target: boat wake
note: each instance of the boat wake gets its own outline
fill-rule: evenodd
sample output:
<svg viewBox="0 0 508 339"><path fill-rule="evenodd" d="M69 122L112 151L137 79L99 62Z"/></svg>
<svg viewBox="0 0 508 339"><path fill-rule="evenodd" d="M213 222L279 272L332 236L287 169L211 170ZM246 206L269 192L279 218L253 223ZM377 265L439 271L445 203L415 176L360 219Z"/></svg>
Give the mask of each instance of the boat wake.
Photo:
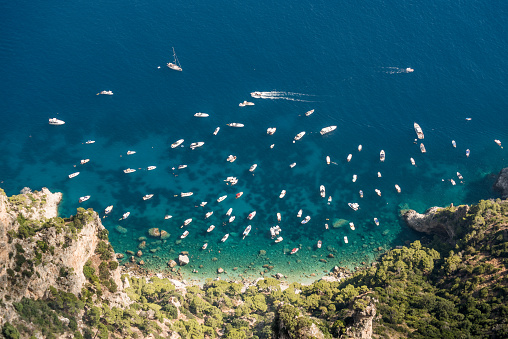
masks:
<svg viewBox="0 0 508 339"><path fill-rule="evenodd" d="M414 69L410 68L389 67L382 67L384 73L391 74L409 73L414 72Z"/></svg>
<svg viewBox="0 0 508 339"><path fill-rule="evenodd" d="M269 99L280 99L292 101L307 102L315 102L312 100L308 100L304 98L307 98L315 96L313 95L301 93L288 92L278 91L270 91L268 92L257 92L255 93L260 93L254 98Z"/></svg>

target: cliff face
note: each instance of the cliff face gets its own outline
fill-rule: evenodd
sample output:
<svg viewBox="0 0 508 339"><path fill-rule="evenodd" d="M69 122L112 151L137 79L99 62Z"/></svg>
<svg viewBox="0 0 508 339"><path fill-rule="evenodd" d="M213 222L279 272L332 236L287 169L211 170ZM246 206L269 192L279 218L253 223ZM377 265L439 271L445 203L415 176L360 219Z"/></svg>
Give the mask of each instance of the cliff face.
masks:
<svg viewBox="0 0 508 339"><path fill-rule="evenodd" d="M503 199L504 199L508 198L508 166L507 168L503 168L500 172L496 181L493 187L493 188L501 193Z"/></svg>
<svg viewBox="0 0 508 339"><path fill-rule="evenodd" d="M427 210L424 215L413 210L409 210L403 214L403 217L409 227L419 232L429 234L437 234L448 238L449 239L453 239L455 235L455 225L463 219L469 210L469 206L465 205L456 208L446 209L439 207L433 207Z"/></svg>

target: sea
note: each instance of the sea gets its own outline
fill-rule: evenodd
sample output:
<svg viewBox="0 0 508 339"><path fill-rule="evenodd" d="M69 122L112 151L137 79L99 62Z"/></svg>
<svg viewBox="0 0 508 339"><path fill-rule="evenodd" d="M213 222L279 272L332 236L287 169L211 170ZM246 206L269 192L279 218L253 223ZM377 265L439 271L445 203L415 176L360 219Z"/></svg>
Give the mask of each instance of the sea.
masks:
<svg viewBox="0 0 508 339"><path fill-rule="evenodd" d="M493 141L508 145L508 4L504 1L379 0L374 2L344 1L138 1L46 1L36 4L25 0L0 4L0 62L2 66L0 89L0 186L9 195L18 194L25 186L37 191L44 187L64 194L58 213L65 218L80 208L92 208L100 214L116 253L141 250L145 268L155 271L166 271L168 262L186 250L191 263L180 268L183 278L201 281L218 276L217 269L223 268L222 279L249 279L281 273L291 281L315 280L336 266L353 268L368 265L386 250L422 237L406 227L399 213L408 208L423 212L430 207L476 203L480 200L499 197L491 188L499 171L507 165L507 150ZM150 227L170 233L164 240L148 236ZM414 121L421 125L425 138L416 141ZM175 61L173 47L182 72L169 69L165 64ZM280 243L271 237L270 227L280 226ZM48 118L60 118L66 124L59 126L48 125ZM323 136L319 133L322 128L334 125L336 130ZM171 148L172 142L185 139L181 147ZM190 149L192 142L205 142L202 147ZM237 177L238 183L231 186L226 177ZM249 224L253 230L243 239L243 231ZM195 112L208 113L209 118L194 117ZM229 127L228 123L244 123L244 128ZM114 205L112 212L105 217L104 208ZM306 132L302 139L292 142L299 132ZM245 99L256 105L239 107ZM385 162L380 162L380 150L386 152ZM90 195L90 199L79 204L79 197ZM320 197L320 185L325 186L325 198ZM269 127L277 128L273 135L266 134ZM229 155L236 156L236 162L225 161ZM96 95L110 89L114 95ZM356 212L347 203L360 204ZM311 217L307 224L300 223L306 215ZM181 192L192 192L193 196L181 197ZM233 222L225 214L231 207ZM154 194L150 200L142 200L145 194ZM137 169L132 173L123 173L126 168ZM419 151L423 141L427 153ZM249 93L262 92L256 99Z"/></svg>

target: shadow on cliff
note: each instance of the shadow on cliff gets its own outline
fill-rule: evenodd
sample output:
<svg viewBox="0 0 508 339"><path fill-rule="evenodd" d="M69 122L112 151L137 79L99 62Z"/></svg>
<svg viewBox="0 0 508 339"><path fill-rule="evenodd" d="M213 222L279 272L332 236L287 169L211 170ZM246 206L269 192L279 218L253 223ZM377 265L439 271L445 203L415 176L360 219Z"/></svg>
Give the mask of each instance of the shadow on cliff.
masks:
<svg viewBox="0 0 508 339"><path fill-rule="evenodd" d="M477 180L469 182L467 185L467 190L465 196L465 203L470 204L475 204L482 200L494 198L493 199L501 198L500 193L494 190L493 186L495 183L499 173L493 173L484 176Z"/></svg>

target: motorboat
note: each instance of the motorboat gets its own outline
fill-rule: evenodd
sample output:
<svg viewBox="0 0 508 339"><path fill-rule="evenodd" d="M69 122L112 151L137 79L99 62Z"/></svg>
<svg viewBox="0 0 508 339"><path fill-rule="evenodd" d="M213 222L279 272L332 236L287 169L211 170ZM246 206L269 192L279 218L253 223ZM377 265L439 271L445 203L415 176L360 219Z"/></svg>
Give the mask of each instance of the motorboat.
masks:
<svg viewBox="0 0 508 339"><path fill-rule="evenodd" d="M348 244L348 240L347 236L344 236L344 240L345 244Z"/></svg>
<svg viewBox="0 0 508 339"><path fill-rule="evenodd" d="M324 135L333 131L338 127L336 126L330 126L326 127L322 129L321 128L320 134L323 135Z"/></svg>
<svg viewBox="0 0 508 339"><path fill-rule="evenodd" d="M227 123L229 124L225 124L230 127L235 127L239 128L244 127L244 124L240 123Z"/></svg>
<svg viewBox="0 0 508 339"><path fill-rule="evenodd" d="M183 165L180 165L176 168L180 169L178 170L186 168L188 166L185 164L181 164Z"/></svg>
<svg viewBox="0 0 508 339"><path fill-rule="evenodd" d="M355 211L357 211L359 208L359 204L357 203L348 203L348 206L354 210Z"/></svg>
<svg viewBox="0 0 508 339"><path fill-rule="evenodd" d="M244 231L243 234L243 238L241 239L243 239L248 235L251 230L252 226L251 228L251 225L248 225Z"/></svg>
<svg viewBox="0 0 508 339"><path fill-rule="evenodd" d="M193 192L181 192L181 197L188 197L193 195Z"/></svg>
<svg viewBox="0 0 508 339"><path fill-rule="evenodd" d="M73 178L80 174L80 172L76 172L74 173L73 173L68 176L69 178Z"/></svg>
<svg viewBox="0 0 508 339"><path fill-rule="evenodd" d="M249 170L250 172L254 172L257 167L257 164L253 164L250 168Z"/></svg>
<svg viewBox="0 0 508 339"><path fill-rule="evenodd" d="M224 235L222 239L221 238L221 242L225 242L228 238L229 237L229 233L225 235Z"/></svg>
<svg viewBox="0 0 508 339"><path fill-rule="evenodd" d="M193 142L195 143L191 143L190 146L191 149L196 149L194 148L202 147L204 144L204 142Z"/></svg>
<svg viewBox="0 0 508 339"><path fill-rule="evenodd" d="M238 192L240 193L237 193L235 198L237 199L241 197L243 194L243 192Z"/></svg>
<svg viewBox="0 0 508 339"><path fill-rule="evenodd" d="M216 225L212 225L208 227L207 232L210 232L214 230L215 226Z"/></svg>
<svg viewBox="0 0 508 339"><path fill-rule="evenodd" d="M184 233L179 237L182 239L183 239L188 236L189 232L187 229L185 232L184 230Z"/></svg>
<svg viewBox="0 0 508 339"><path fill-rule="evenodd" d="M228 183L228 184L230 183L232 185L236 185L238 182L238 178L236 177L227 177L227 179L223 181L229 182Z"/></svg>
<svg viewBox="0 0 508 339"><path fill-rule="evenodd" d="M374 217L374 221L376 226L379 226L379 222L378 218Z"/></svg>
<svg viewBox="0 0 508 339"><path fill-rule="evenodd" d="M123 169L124 173L132 173L136 171L135 169L128 168L124 170Z"/></svg>
<svg viewBox="0 0 508 339"><path fill-rule="evenodd" d="M268 135L272 135L276 132L276 128L275 127L271 127L267 129L267 133Z"/></svg>
<svg viewBox="0 0 508 339"><path fill-rule="evenodd" d="M321 248L322 246L322 242L320 239L317 243L317 248Z"/></svg>
<svg viewBox="0 0 508 339"><path fill-rule="evenodd" d="M357 176L355 173L352 178L352 182L356 182L357 178Z"/></svg>
<svg viewBox="0 0 508 339"><path fill-rule="evenodd" d="M173 63L169 62L167 63L167 67L174 70L178 71L182 71L182 69L175 52L173 46L173 55L174 59Z"/></svg>
<svg viewBox="0 0 508 339"><path fill-rule="evenodd" d="M164 219L167 220L173 217L171 216L173 215L165 215Z"/></svg>
<svg viewBox="0 0 508 339"><path fill-rule="evenodd" d="M329 228L329 227L328 223L325 223L324 225L326 230L330 229Z"/></svg>
<svg viewBox="0 0 508 339"><path fill-rule="evenodd" d="M202 250L205 250L207 248L208 244L209 243L204 243L202 246Z"/></svg>
<svg viewBox="0 0 508 339"><path fill-rule="evenodd" d="M458 172L456 173L459 180L463 180L463 177L460 172Z"/></svg>
<svg viewBox="0 0 508 339"><path fill-rule="evenodd" d="M326 161L327 165L329 165L331 161L330 162L330 157L328 156L326 156Z"/></svg>
<svg viewBox="0 0 508 339"><path fill-rule="evenodd" d="M353 222L349 222L350 229L354 231L355 230L355 226Z"/></svg>
<svg viewBox="0 0 508 339"><path fill-rule="evenodd" d="M85 164L89 162L91 160L89 159L82 159L80 162L80 164Z"/></svg>
<svg viewBox="0 0 508 339"><path fill-rule="evenodd" d="M235 220L236 216L231 216L228 221L230 223L231 223Z"/></svg>
<svg viewBox="0 0 508 339"><path fill-rule="evenodd" d="M378 170L377 175L377 177L380 178L383 176L381 174Z"/></svg>
<svg viewBox="0 0 508 339"><path fill-rule="evenodd" d="M256 105L252 102L244 101L238 105L241 107L250 106Z"/></svg>
<svg viewBox="0 0 508 339"><path fill-rule="evenodd" d="M277 237L275 241L275 243L279 243L279 242L283 241L283 237Z"/></svg>
<svg viewBox="0 0 508 339"><path fill-rule="evenodd" d="M257 91L253 92L251 92L250 95L255 98L261 98L262 94L261 92Z"/></svg>
<svg viewBox="0 0 508 339"><path fill-rule="evenodd" d="M93 144L96 142L93 140L88 140L84 143L89 144Z"/></svg>
<svg viewBox="0 0 508 339"><path fill-rule="evenodd" d="M314 113L315 110L313 109L308 111L304 114L307 116L309 116Z"/></svg>
<svg viewBox="0 0 508 339"><path fill-rule="evenodd" d="M286 194L286 190L282 190L279 196L279 198L282 198L280 199L284 198L285 194Z"/></svg>
<svg viewBox="0 0 508 339"><path fill-rule="evenodd" d="M410 68L406 68L405 71L408 73L414 72L414 69Z"/></svg>
<svg viewBox="0 0 508 339"><path fill-rule="evenodd" d="M127 153L127 155L131 155L136 153L137 152L133 151L128 150Z"/></svg>
<svg viewBox="0 0 508 339"><path fill-rule="evenodd" d="M298 253L299 248L296 248L296 247L292 249L290 253L292 255L296 253L297 251Z"/></svg>
<svg viewBox="0 0 508 339"><path fill-rule="evenodd" d="M321 197L322 197L324 198L326 194L325 190L325 186L324 185L320 185L320 193Z"/></svg>
<svg viewBox="0 0 508 339"><path fill-rule="evenodd" d="M414 128L417 135L418 139L424 139L424 135L422 130L419 124L415 122L414 123Z"/></svg>
<svg viewBox="0 0 508 339"><path fill-rule="evenodd" d="M184 221L184 226L185 226L189 225L192 221L194 219L191 218L189 218Z"/></svg>
<svg viewBox="0 0 508 339"><path fill-rule="evenodd" d="M307 132L303 131L299 133L294 137L293 144L296 141L300 140L306 133Z"/></svg>
<svg viewBox="0 0 508 339"><path fill-rule="evenodd" d="M90 195L88 195L86 196L80 197L79 199L79 203L81 203L88 200L89 198L90 200Z"/></svg>
<svg viewBox="0 0 508 339"><path fill-rule="evenodd" d="M352 158L352 154L349 154L347 157L347 162L350 162Z"/></svg>
<svg viewBox="0 0 508 339"><path fill-rule="evenodd" d="M290 168L294 168L296 166L296 162L292 163L288 166L290 166Z"/></svg>
<svg viewBox="0 0 508 339"><path fill-rule="evenodd" d="M256 213L256 211L254 211L250 213L249 214L247 218L247 219L251 220L255 217Z"/></svg>
<svg viewBox="0 0 508 339"><path fill-rule="evenodd" d="M469 157L470 153L470 151L468 148L466 151L466 157Z"/></svg>
<svg viewBox="0 0 508 339"><path fill-rule="evenodd" d="M414 158L411 157L410 160L412 165L415 166L416 166Z"/></svg>
<svg viewBox="0 0 508 339"><path fill-rule="evenodd" d="M380 152L380 161L383 162L385 161L385 152L386 151L382 150Z"/></svg>
<svg viewBox="0 0 508 339"><path fill-rule="evenodd" d="M493 141L499 146L502 147L501 142L501 141L496 139L496 140Z"/></svg>
<svg viewBox="0 0 508 339"><path fill-rule="evenodd" d="M466 121L470 121L473 119L469 117L466 117L465 119Z"/></svg>
<svg viewBox="0 0 508 339"><path fill-rule="evenodd" d="M203 207L208 203L206 202L201 202L200 205L202 207Z"/></svg>
<svg viewBox="0 0 508 339"><path fill-rule="evenodd" d="M456 144L455 140L452 140L452 145L455 149L456 148Z"/></svg>
<svg viewBox="0 0 508 339"><path fill-rule="evenodd" d="M143 195L143 200L147 200L152 198L154 195L155 194L148 194L144 196Z"/></svg>
<svg viewBox="0 0 508 339"><path fill-rule="evenodd" d="M297 217L300 218L301 218L303 211L304 210L300 209L297 214Z"/></svg>
<svg viewBox="0 0 508 339"><path fill-rule="evenodd" d="M113 205L108 206L105 210L105 213L106 215L110 213L112 211L113 207Z"/></svg>
<svg viewBox="0 0 508 339"><path fill-rule="evenodd" d="M237 157L232 155L229 155L226 160L229 162L231 162L231 163L235 161Z"/></svg>
<svg viewBox="0 0 508 339"><path fill-rule="evenodd" d="M150 171L151 170L157 169L156 168L156 166L150 166L146 169Z"/></svg>
<svg viewBox="0 0 508 339"><path fill-rule="evenodd" d="M209 114L205 113L197 112L199 113L195 113L194 116L197 117L209 117Z"/></svg>
<svg viewBox="0 0 508 339"><path fill-rule="evenodd" d="M359 194L360 198L363 198L363 191L361 190L359 190Z"/></svg>
<svg viewBox="0 0 508 339"><path fill-rule="evenodd" d="M379 189L375 189L375 193L376 192L378 196L381 196L381 191Z"/></svg>
<svg viewBox="0 0 508 339"><path fill-rule="evenodd" d="M281 220L281 214L279 211L277 214L277 220L280 224Z"/></svg>
<svg viewBox="0 0 508 339"><path fill-rule="evenodd" d="M328 199L328 204L329 206L332 201L332 196L329 196Z"/></svg>
<svg viewBox="0 0 508 339"><path fill-rule="evenodd" d="M274 148L274 144L271 144L270 147L272 150Z"/></svg>
<svg viewBox="0 0 508 339"><path fill-rule="evenodd" d="M184 141L184 139L180 139L178 140L170 146L172 147L170 148L175 148L181 145Z"/></svg>
<svg viewBox="0 0 508 339"><path fill-rule="evenodd" d="M310 216L306 216L301 222L301 224L305 224L309 222L311 218Z"/></svg>
<svg viewBox="0 0 508 339"><path fill-rule="evenodd" d="M233 210L233 208L229 208L227 212L226 211L226 216L229 216L227 217L231 216L231 214Z"/></svg>
<svg viewBox="0 0 508 339"><path fill-rule="evenodd" d="M358 150L359 152L362 151L362 147L363 148L361 144L358 146Z"/></svg>
<svg viewBox="0 0 508 339"><path fill-rule="evenodd" d="M397 184L395 184L395 188L399 194L400 192L401 194L401 189L399 185ZM379 192L378 195L381 195Z"/></svg>
<svg viewBox="0 0 508 339"><path fill-rule="evenodd" d="M104 90L98 93L96 94L99 95L113 95L113 92L110 90Z"/></svg>
<svg viewBox="0 0 508 339"><path fill-rule="evenodd" d="M120 220L124 220L129 217L130 213L131 212L127 212L122 215L122 218L118 219Z"/></svg>
<svg viewBox="0 0 508 339"><path fill-rule="evenodd" d="M227 197L227 195L225 195L220 197L217 199L217 203L218 201L219 203L226 199Z"/></svg>
<svg viewBox="0 0 508 339"><path fill-rule="evenodd" d="M450 181L452 185L456 185L456 182L452 179L450 179Z"/></svg>
<svg viewBox="0 0 508 339"><path fill-rule="evenodd" d="M66 123L62 120L60 120L56 118L50 118L49 120L49 124L52 125L62 125Z"/></svg>
<svg viewBox="0 0 508 339"><path fill-rule="evenodd" d="M213 135L217 135L220 129L220 127L218 127L214 130Z"/></svg>
<svg viewBox="0 0 508 339"><path fill-rule="evenodd" d="M213 215L214 212L212 211L208 212L205 214L205 219L209 218L212 214Z"/></svg>
<svg viewBox="0 0 508 339"><path fill-rule="evenodd" d="M422 153L426 153L426 151L425 147L423 143L420 144L420 149Z"/></svg>
<svg viewBox="0 0 508 339"><path fill-rule="evenodd" d="M276 225L278 226L274 226L270 227L270 232L272 240L273 239L280 234L281 230L280 226Z"/></svg>

